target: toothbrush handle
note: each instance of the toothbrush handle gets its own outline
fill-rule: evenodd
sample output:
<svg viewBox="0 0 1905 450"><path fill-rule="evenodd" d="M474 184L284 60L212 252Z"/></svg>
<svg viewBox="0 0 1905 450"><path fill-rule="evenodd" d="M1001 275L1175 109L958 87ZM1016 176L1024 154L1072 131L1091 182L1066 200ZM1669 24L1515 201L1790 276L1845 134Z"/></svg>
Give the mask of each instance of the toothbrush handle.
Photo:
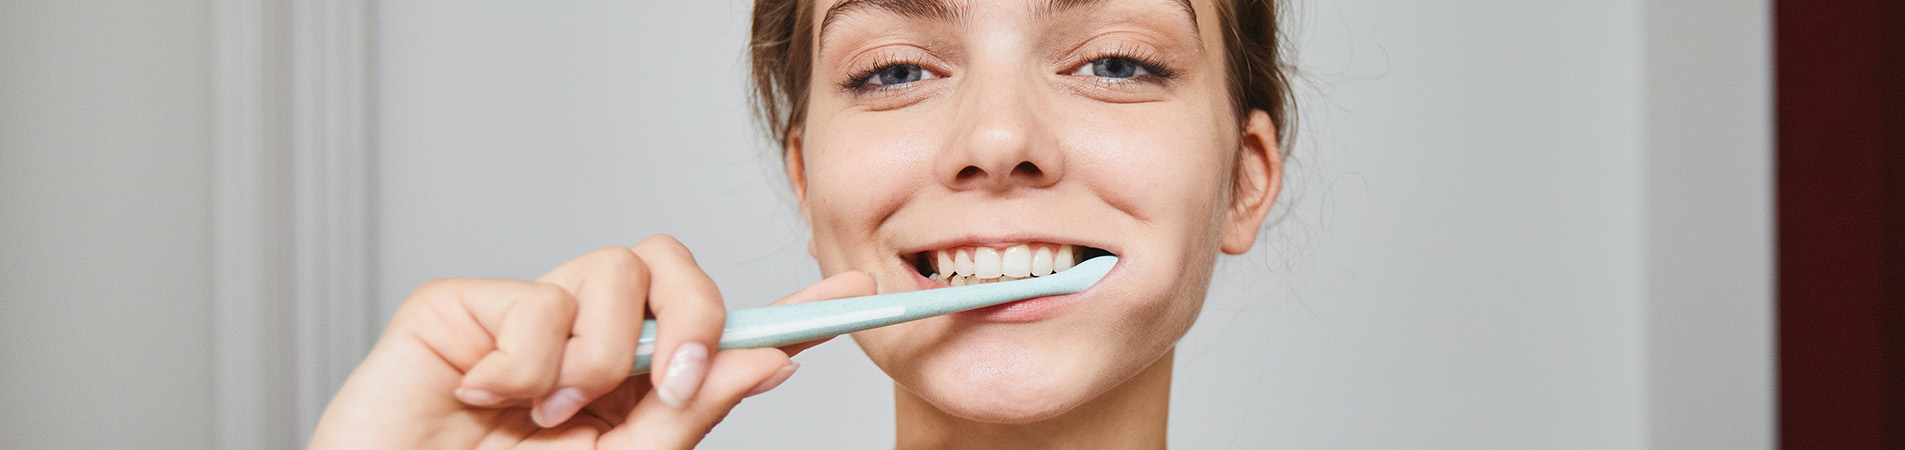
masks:
<svg viewBox="0 0 1905 450"><path fill-rule="evenodd" d="M772 306L729 311L718 349L778 347L821 339L927 317L920 308L913 308L912 315L902 303L908 297L899 295L875 295L801 304ZM650 368L655 350L657 322L648 318L643 323L631 375L646 373Z"/></svg>
<svg viewBox="0 0 1905 450"><path fill-rule="evenodd" d="M769 306L728 312L718 349L779 347L931 317L1037 297L1075 293L1089 288L1109 272L1118 259L1114 256L1102 256L1081 263L1067 271L1044 277L980 285L912 291L796 304ZM648 319L643 322L631 376L648 373L656 349L656 320Z"/></svg>

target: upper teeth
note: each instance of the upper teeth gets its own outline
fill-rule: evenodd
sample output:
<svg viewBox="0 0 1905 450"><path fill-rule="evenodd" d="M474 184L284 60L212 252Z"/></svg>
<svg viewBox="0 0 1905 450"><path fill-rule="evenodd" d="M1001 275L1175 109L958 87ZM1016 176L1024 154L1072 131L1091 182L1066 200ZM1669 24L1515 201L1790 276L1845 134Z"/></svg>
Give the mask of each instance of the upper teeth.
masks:
<svg viewBox="0 0 1905 450"><path fill-rule="evenodd" d="M1006 247L1002 250L989 247L969 247L934 251L931 260L933 273L931 278L954 286L1016 280L1032 277L1044 276L1070 269L1076 261L1076 251L1072 245L1028 244L1019 244Z"/></svg>

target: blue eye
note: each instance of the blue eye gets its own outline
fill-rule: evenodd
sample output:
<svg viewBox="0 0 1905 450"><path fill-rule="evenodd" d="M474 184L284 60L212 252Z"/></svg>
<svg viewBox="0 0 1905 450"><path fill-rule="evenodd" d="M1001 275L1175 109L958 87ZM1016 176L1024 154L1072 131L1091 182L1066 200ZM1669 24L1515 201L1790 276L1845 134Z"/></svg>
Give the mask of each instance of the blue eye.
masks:
<svg viewBox="0 0 1905 450"><path fill-rule="evenodd" d="M1073 75L1086 75L1114 79L1127 79L1152 74L1143 64L1131 58L1114 56L1095 59L1081 66Z"/></svg>
<svg viewBox="0 0 1905 450"><path fill-rule="evenodd" d="M866 75L863 84L877 86L895 86L935 78L932 74L916 64L894 64L878 68Z"/></svg>

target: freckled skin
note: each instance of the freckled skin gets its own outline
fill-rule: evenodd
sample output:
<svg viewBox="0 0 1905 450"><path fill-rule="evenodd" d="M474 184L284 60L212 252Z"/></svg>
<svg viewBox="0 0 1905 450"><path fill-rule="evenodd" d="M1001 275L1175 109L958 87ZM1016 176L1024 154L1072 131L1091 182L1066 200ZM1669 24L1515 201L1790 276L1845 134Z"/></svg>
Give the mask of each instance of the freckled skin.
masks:
<svg viewBox="0 0 1905 450"><path fill-rule="evenodd" d="M1096 246L1121 256L1119 270L1083 300L1044 320L1015 324L944 316L855 334L856 343L896 382L901 447L945 444L956 432L966 444L992 437L1022 445L1042 439L1083 439L1094 425L1144 420L1137 443L1161 445L1172 348L1194 322L1204 300L1217 254L1247 251L1276 194L1281 169L1274 127L1260 111L1240 117L1229 105L1222 43L1213 3L1196 1L1196 29L1173 1L1113 0L1048 17L1036 13L1042 1L954 2L967 10L958 24L869 11L838 19L816 52L806 121L789 148L787 166L814 236L810 247L824 274L861 271L876 275L887 292L914 289L916 273L904 255L957 239L1035 240ZM1101 57L1135 55L1169 68L1169 78L1108 80L1080 68ZM927 76L872 92L842 87L853 77L895 63L918 64ZM826 11L834 0L814 0L815 11Z"/></svg>

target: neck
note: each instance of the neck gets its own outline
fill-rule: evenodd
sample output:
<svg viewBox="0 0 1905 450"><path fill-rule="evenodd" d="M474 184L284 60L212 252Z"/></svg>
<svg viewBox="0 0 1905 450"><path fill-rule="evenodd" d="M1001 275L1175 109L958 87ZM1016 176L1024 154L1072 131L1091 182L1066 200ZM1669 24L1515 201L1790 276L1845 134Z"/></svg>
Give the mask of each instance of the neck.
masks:
<svg viewBox="0 0 1905 450"><path fill-rule="evenodd" d="M1007 424L979 422L950 415L903 389L895 389L898 449L1165 449L1173 351L1172 349L1135 376L1100 396L1058 416L1036 422Z"/></svg>

